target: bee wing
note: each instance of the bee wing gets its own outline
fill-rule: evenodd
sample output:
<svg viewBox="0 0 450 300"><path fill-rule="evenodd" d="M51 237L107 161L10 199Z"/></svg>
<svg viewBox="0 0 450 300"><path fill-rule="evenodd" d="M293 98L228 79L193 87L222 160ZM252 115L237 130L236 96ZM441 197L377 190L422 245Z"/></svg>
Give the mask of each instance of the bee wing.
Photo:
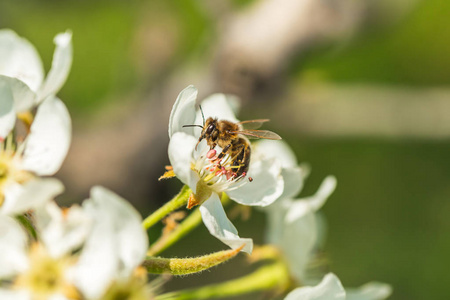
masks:
<svg viewBox="0 0 450 300"><path fill-rule="evenodd" d="M243 129L245 130L235 131L229 131L232 133L241 134L249 137L250 138L260 138L265 139L278 140L282 139L279 135L273 132L266 130L249 130Z"/></svg>
<svg viewBox="0 0 450 300"><path fill-rule="evenodd" d="M269 119L256 119L254 120L248 120L239 122L238 124L242 125L245 129L257 129L263 125L263 123L270 121Z"/></svg>

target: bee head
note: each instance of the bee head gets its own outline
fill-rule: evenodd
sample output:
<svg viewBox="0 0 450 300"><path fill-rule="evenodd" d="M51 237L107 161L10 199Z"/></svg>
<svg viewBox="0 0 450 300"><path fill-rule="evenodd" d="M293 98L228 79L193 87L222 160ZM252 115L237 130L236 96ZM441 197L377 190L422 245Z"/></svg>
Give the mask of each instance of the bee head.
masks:
<svg viewBox="0 0 450 300"><path fill-rule="evenodd" d="M199 143L204 139L214 142L217 138L219 133L217 128L218 124L218 120L211 117L209 117L206 121L201 134L197 143L196 148Z"/></svg>

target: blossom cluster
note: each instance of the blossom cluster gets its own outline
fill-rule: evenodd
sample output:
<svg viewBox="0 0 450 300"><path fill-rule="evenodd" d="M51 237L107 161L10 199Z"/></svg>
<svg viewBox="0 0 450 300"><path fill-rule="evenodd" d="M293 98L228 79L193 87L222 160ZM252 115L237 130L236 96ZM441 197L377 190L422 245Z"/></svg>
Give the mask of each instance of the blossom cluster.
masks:
<svg viewBox="0 0 450 300"><path fill-rule="evenodd" d="M176 177L186 185L179 194L145 219L123 198L100 186L93 187L89 198L80 205L62 209L54 199L63 192L65 186L57 179L52 177L60 168L67 154L71 140L71 120L66 106L56 95L66 81L72 62L72 34L68 32L58 34L54 40L56 46L50 71L45 77L40 58L33 45L10 30L0 30L0 208L0 299L40 300L91 299L197 299L206 292L200 287L197 292L190 290L157 295L153 283L148 280L148 273L182 275L202 271L234 257L241 251L249 254L252 260L269 261L259 272L239 279L246 283L247 290L238 290L236 294L275 288L289 300L316 299L385 299L392 292L389 285L374 282L357 289L344 289L337 276L331 273L318 275L309 270L323 239L322 225L317 213L336 188L336 179L332 176L326 177L316 193L309 197L296 199L309 173L309 167L298 163L294 153L284 141L261 140L251 145L251 159L248 171L237 178L231 172L235 158L224 152L223 157L217 154L225 149L208 147L205 140L199 142L200 128L184 126L192 124L202 124L206 116L237 123L238 103L235 98L216 93L201 102L201 112L196 104L197 90L190 85L180 93L174 104L169 121L169 141L168 152L171 165L163 178ZM202 221L213 237L221 241L231 249L195 258L163 258L154 256L173 244ZM228 218L224 206L232 199L238 206L257 207L267 215L266 245L255 246L251 238L241 238L236 228ZM164 218L166 222L165 232L150 245L146 230ZM230 283L206 288L212 298L219 298L225 288L230 295ZM172 212L185 205L193 212L179 224ZM266 274L276 269L279 275L272 278ZM263 274L264 280L256 280L257 274Z"/></svg>

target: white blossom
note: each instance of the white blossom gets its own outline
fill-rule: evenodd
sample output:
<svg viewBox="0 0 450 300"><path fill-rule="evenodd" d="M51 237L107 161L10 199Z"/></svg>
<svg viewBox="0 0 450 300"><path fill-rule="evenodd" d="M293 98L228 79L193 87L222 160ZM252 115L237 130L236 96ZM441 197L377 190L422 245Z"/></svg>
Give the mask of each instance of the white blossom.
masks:
<svg viewBox="0 0 450 300"><path fill-rule="evenodd" d="M93 226L87 238L78 261L75 272L75 281L77 285L87 299L98 299L107 292L110 287L125 281L130 280L135 270L144 260L148 246L147 236L141 224L142 219L138 212L124 199L102 187L93 187L91 191L90 198L83 203L83 208L94 221Z"/></svg>
<svg viewBox="0 0 450 300"><path fill-rule="evenodd" d="M0 215L0 250L2 254L0 260L0 299L7 299L42 300L49 299L57 299L66 300L78 298L79 294L72 277L72 273L76 264L76 260L72 254L81 244L88 233L86 219L74 215L80 215L69 208L67 213L63 213L55 204L50 202L36 209L37 228L40 229L38 235L42 240L35 242L28 241L27 235L18 223L9 216ZM75 243L73 239L67 239L66 236L77 236ZM64 236L54 231L65 230ZM70 241L68 245L63 245L66 241ZM55 235L62 239L57 239Z"/></svg>
<svg viewBox="0 0 450 300"><path fill-rule="evenodd" d="M297 288L290 292L285 298L285 300L383 300L390 296L392 290L390 286L386 284L375 282L368 283L357 289L346 290L336 275L332 273L328 273L317 286L308 286Z"/></svg>
<svg viewBox="0 0 450 300"><path fill-rule="evenodd" d="M0 82L7 83L11 88L14 101L14 108L17 113L28 111L40 103L49 96L54 96L58 92L65 82L68 76L72 62L72 35L70 31L58 34L54 39L56 47L53 57L51 69L45 78L41 59L33 45L25 39L20 37L14 32L8 29L2 29L0 32Z"/></svg>
<svg viewBox="0 0 450 300"><path fill-rule="evenodd" d="M173 107L169 122L169 158L176 176L193 190L197 202L201 205L200 210L205 224L211 234L232 248L237 248L245 244L243 251L250 253L252 249L252 240L240 238L236 229L228 219L221 204L220 199L221 194L225 193L233 200L243 205L260 206L266 206L272 203L283 194L284 184L281 163L272 157L260 159L252 159L247 176L252 178L253 182L248 182L245 177L227 176L215 169L214 162L206 155L209 150L204 140L196 147L200 133L199 128L183 128L183 125L202 125L203 118L200 112L196 110L196 102L197 91L193 86L189 86L180 93ZM205 118L212 117L233 122L238 122L234 110L236 106L230 103L231 99L222 94L214 94L201 103ZM225 156L220 164L225 165L230 162L230 158ZM218 152L222 149L217 147Z"/></svg>
<svg viewBox="0 0 450 300"><path fill-rule="evenodd" d="M9 135L6 139L0 142L0 214L18 214L36 206L46 199L53 198L44 194L54 195L62 192L62 186L49 179L41 179L36 176L47 176L52 175L58 171L66 156L70 145L71 137L71 122L67 109L60 99L53 97L49 97L39 105L29 133L23 141L13 140L13 136ZM29 197L25 196L35 192L37 196Z"/></svg>

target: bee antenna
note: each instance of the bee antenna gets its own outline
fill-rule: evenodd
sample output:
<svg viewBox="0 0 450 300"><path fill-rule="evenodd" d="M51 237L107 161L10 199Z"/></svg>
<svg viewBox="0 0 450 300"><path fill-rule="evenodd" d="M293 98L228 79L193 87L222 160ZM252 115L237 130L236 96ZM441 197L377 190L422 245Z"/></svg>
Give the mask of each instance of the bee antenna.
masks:
<svg viewBox="0 0 450 300"><path fill-rule="evenodd" d="M201 105L199 105L200 110L202 115L203 123L203 127L205 124L205 119L203 111Z"/></svg>
<svg viewBox="0 0 450 300"><path fill-rule="evenodd" d="M185 125L181 126L184 128L185 127L198 127L202 128L204 127L200 125L196 125L192 124L194 125Z"/></svg>

